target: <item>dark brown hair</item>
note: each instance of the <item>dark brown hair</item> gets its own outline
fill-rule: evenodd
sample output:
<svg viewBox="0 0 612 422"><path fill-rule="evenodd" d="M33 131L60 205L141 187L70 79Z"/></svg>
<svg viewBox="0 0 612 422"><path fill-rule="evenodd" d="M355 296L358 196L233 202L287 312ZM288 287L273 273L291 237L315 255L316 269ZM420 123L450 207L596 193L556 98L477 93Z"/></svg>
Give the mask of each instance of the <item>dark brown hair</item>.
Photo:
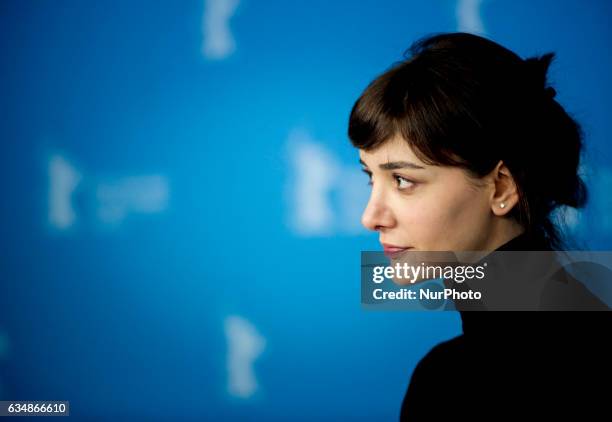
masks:
<svg viewBox="0 0 612 422"><path fill-rule="evenodd" d="M475 178L486 176L502 160L512 173L519 192L519 204L509 213L526 228L527 234L541 236L552 249L562 249L564 245L561 228L552 219L552 212L560 206L583 207L587 200L587 189L578 172L582 146L582 133L579 125L555 99L556 91L547 84L547 71L555 53L523 59L508 49L488 39L468 33L444 33L421 39L412 45L402 60L371 82L356 102L350 114L348 136L355 147L366 151L375 149L397 134L407 141L420 159L427 164L460 166Z"/></svg>

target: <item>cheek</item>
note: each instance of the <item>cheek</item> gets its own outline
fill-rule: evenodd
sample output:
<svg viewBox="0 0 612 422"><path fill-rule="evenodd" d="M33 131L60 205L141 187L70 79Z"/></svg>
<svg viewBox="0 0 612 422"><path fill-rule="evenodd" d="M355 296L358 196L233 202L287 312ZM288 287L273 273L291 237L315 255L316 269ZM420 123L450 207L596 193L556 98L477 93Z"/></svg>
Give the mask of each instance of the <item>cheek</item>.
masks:
<svg viewBox="0 0 612 422"><path fill-rule="evenodd" d="M398 216L399 221L406 238L421 250L453 250L463 248L472 243L472 239L482 230L486 208L486 204L483 200L483 196L468 186L462 185L451 186L446 183L444 187L432 189L420 196L415 196L406 202Z"/></svg>

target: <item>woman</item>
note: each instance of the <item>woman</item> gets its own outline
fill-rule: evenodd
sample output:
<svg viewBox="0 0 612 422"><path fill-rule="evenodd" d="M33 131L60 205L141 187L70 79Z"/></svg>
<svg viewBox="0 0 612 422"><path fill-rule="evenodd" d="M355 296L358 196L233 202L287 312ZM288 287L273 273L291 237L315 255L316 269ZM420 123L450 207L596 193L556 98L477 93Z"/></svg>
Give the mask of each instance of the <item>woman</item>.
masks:
<svg viewBox="0 0 612 422"><path fill-rule="evenodd" d="M410 48L411 55L374 80L355 103L350 116L349 135L372 186L370 199L361 219L364 226L378 233L384 250L393 253L406 249L430 251L560 250L568 247L554 216L559 207L583 208L587 199L587 190L578 172L583 141L579 126L555 99L555 90L547 84L546 75L553 53L524 60L515 53L485 38L465 33L440 34L420 40ZM609 376L609 349L602 340L608 333L593 325L604 318L592 319L585 328L573 315L514 313L462 311L463 335L436 346L419 362L412 376L401 410L402 420L437 419L447 413L455 418L484 416L493 421L512 412L527 420L533 413L550 416L570 407L589 413L603 404L597 400L592 378L598 374ZM550 393L558 395L553 401L547 401Z"/></svg>

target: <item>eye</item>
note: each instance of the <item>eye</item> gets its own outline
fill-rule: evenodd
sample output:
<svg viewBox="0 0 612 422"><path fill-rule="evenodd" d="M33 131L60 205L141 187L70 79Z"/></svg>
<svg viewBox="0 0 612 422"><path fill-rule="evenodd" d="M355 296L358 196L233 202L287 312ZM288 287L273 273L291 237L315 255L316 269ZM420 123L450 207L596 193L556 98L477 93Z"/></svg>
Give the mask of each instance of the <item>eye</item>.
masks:
<svg viewBox="0 0 612 422"><path fill-rule="evenodd" d="M372 186L372 173L369 171L365 169L362 169L362 172L366 174L368 177L369 178L368 185Z"/></svg>
<svg viewBox="0 0 612 422"><path fill-rule="evenodd" d="M416 183L399 175L394 175L395 180L398 182L398 189L400 190L404 190L412 188Z"/></svg>

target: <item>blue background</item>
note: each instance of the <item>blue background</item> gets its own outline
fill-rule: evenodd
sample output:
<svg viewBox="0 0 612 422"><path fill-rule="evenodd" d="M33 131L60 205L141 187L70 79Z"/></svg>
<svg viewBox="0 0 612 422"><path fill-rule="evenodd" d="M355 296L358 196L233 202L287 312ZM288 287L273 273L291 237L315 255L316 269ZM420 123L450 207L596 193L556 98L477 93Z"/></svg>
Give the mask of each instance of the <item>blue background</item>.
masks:
<svg viewBox="0 0 612 422"><path fill-rule="evenodd" d="M397 419L400 403L415 364L432 346L461 332L457 313L366 312L360 308L359 251L380 249L377 236L360 227L359 218L369 191L346 134L349 111L366 84L397 60L415 39L434 32L464 30L482 33L525 56L555 51L558 56L550 71L560 101L584 127L587 150L582 169L592 192L588 207L580 213L566 214L574 235L592 249L608 249L612 239L610 187L612 68L610 54L612 3L605 1L319 1L298 2L241 0L234 9L228 1L89 2L85 1L0 1L0 137L1 229L0 280L0 400L69 400L73 417L84 419L142 419L202 420L210 418L267 420L284 419ZM547 164L554 173L554 153Z"/></svg>

